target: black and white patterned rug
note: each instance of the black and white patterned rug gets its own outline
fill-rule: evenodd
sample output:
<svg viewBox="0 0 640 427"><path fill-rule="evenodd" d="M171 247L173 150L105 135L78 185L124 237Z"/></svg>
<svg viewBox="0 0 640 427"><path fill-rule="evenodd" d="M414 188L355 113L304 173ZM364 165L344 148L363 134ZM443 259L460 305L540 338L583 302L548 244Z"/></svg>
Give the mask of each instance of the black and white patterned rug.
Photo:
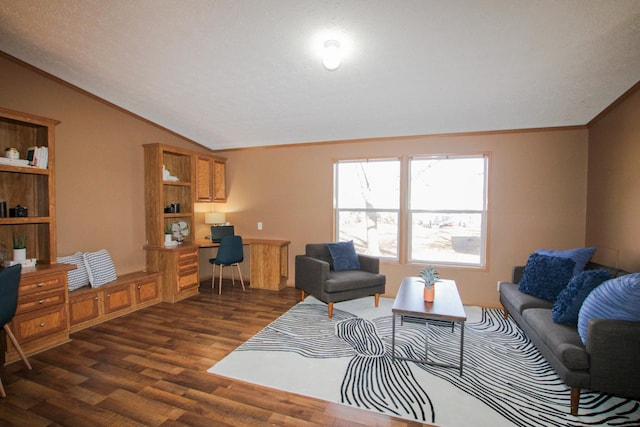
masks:
<svg viewBox="0 0 640 427"><path fill-rule="evenodd" d="M327 318L327 306L309 296L305 301L295 306L211 368L208 372L265 386L405 418L449 427L462 426L590 426L595 425L640 426L640 402L587 391L582 391L579 416L574 418L569 412L570 391L513 321L503 319L502 311L468 306L464 340L464 372L461 377L457 369L445 368L391 359L392 312L393 299L381 298L379 308L374 308L373 297L335 304L333 320ZM400 325L399 316L396 320L396 353L406 357L419 358L423 356L425 329L429 331L429 360L452 364L458 364L460 328L454 330L447 324L425 326L423 321L405 321Z"/></svg>

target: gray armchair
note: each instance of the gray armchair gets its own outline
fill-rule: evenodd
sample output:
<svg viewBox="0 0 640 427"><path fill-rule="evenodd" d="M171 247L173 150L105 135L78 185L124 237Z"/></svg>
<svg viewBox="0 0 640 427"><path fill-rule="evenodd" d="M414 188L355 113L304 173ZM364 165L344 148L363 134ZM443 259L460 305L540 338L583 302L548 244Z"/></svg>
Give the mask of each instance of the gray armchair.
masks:
<svg viewBox="0 0 640 427"><path fill-rule="evenodd" d="M307 244L305 248L305 255L296 255L295 260L295 287L301 291L301 301L306 297L305 293L311 295L317 299L328 304L328 317L333 318L333 303L348 300L375 295L375 306L378 307L379 296L385 292L386 276L379 274L379 258L358 254L360 270L351 270L335 271L333 267L333 260L326 243L318 244Z"/></svg>

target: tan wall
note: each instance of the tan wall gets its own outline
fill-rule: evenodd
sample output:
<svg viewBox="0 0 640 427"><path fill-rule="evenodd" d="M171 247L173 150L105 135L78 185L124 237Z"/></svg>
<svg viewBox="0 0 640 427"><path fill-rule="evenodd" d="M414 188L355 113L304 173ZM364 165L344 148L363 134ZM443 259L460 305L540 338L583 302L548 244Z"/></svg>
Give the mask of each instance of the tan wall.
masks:
<svg viewBox="0 0 640 427"><path fill-rule="evenodd" d="M463 269L441 269L441 276L457 280L464 303L498 306L496 281L509 279L512 266L525 263L529 253L540 247L566 249L584 245L586 203L587 129L575 129L475 135L416 137L341 143L230 151L221 153L230 160L228 202L220 208L235 225L238 232L246 236L291 240L289 261L291 273L289 283L294 283L294 255L303 253L305 243L333 241L332 226L333 162L337 159L365 157L405 156L419 154L442 153L490 152L490 216L489 265L486 271ZM417 274L420 266L386 261L380 268L387 277L387 294L394 295L403 277ZM263 222L263 231L257 231L257 221Z"/></svg>
<svg viewBox="0 0 640 427"><path fill-rule="evenodd" d="M112 256L118 275L145 268L145 254L142 249L145 237L144 217L143 160L142 144L157 142L199 150L201 147L162 129L132 116L10 60L0 55L0 105L6 108L61 120L56 129L56 177L58 256L67 255L79 250L90 251L106 248Z"/></svg>
<svg viewBox="0 0 640 427"><path fill-rule="evenodd" d="M610 111L592 125L589 132L588 218L586 230L586 242L599 248L594 259L630 271L640 271L640 100L640 85L622 103Z"/></svg>
<svg viewBox="0 0 640 427"><path fill-rule="evenodd" d="M496 281L508 279L512 265L524 263L529 253L540 247L564 249L584 245L586 198L587 129L574 129L443 137L433 136L221 152L228 160L228 203L219 206L242 234L248 237L291 239L289 284L293 286L295 254L303 253L305 243L332 240L332 162L337 159L360 157L487 151L491 153L489 266L486 271L442 269L442 276L458 280L464 303L497 306ZM119 274L144 268L144 212L142 143L158 142L197 149L197 145L120 111L0 56L0 106L58 119L56 155L57 161L58 253L63 256L78 250L86 251L106 248L111 252ZM383 262L382 272L387 275L389 296L394 294L403 276L417 274L419 266ZM195 227L199 238L206 233L206 226ZM256 228L257 221L263 221L264 229L259 232ZM202 221L204 214L197 214L196 219Z"/></svg>

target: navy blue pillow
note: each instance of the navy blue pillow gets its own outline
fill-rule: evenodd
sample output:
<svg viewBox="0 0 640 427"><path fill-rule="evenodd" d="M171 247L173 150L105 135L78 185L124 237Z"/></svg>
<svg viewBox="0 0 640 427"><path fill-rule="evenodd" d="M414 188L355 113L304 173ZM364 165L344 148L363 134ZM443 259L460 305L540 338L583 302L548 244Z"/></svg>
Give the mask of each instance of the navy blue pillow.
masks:
<svg viewBox="0 0 640 427"><path fill-rule="evenodd" d="M587 270L573 277L565 288L559 294L552 310L552 317L555 323L577 324L580 309L584 301L592 290L611 277L610 273L605 270Z"/></svg>
<svg viewBox="0 0 640 427"><path fill-rule="evenodd" d="M574 276L582 272L587 264L595 253L597 249L594 247L590 247L586 248L577 248L569 250L560 251L556 250L552 250L540 249L536 252L542 255L552 256L572 259L575 263L574 272L573 271Z"/></svg>
<svg viewBox="0 0 640 427"><path fill-rule="evenodd" d="M519 290L524 293L549 301L554 302L559 294L567 285L573 274L575 262L568 258L554 257L533 253L530 256L524 269L523 275L519 285Z"/></svg>
<svg viewBox="0 0 640 427"><path fill-rule="evenodd" d="M359 270L360 266L357 254L352 240L347 242L328 243L328 248L333 260L333 266L335 271L348 270Z"/></svg>

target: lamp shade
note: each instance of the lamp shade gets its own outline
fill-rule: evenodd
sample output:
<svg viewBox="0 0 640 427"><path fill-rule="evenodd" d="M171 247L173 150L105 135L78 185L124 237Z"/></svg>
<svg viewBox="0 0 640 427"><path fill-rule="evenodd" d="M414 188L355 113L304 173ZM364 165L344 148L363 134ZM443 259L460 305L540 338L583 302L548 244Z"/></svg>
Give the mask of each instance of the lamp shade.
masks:
<svg viewBox="0 0 640 427"><path fill-rule="evenodd" d="M221 212L208 212L206 213L205 214L205 223L208 224L222 224L226 222L226 220L225 213Z"/></svg>

